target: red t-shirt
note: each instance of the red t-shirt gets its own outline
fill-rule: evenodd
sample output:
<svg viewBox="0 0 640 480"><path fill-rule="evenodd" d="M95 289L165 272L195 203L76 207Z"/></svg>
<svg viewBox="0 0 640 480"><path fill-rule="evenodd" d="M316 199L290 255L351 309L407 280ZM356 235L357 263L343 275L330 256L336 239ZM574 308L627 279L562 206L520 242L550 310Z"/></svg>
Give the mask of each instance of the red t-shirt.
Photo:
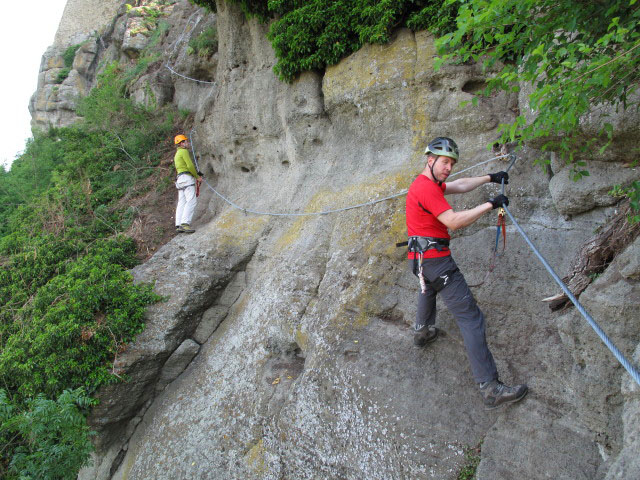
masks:
<svg viewBox="0 0 640 480"><path fill-rule="evenodd" d="M446 189L446 184L439 185L421 173L414 181L409 188L406 200L406 220L408 236L419 236L451 239L447 227L436 218L442 213L452 208L444 197L444 193ZM424 258L433 258L449 256L451 251L447 248L440 251L432 248L425 252ZM409 251L409 258L413 259L415 254Z"/></svg>

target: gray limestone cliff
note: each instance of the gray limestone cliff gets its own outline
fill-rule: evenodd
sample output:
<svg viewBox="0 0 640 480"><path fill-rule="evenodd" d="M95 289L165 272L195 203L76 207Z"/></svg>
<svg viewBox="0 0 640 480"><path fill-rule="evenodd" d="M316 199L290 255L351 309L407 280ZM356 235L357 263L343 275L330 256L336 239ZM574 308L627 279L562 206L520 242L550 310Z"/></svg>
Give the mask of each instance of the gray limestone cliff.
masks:
<svg viewBox="0 0 640 480"><path fill-rule="evenodd" d="M640 390L574 308L554 313L540 300L559 291L512 225L507 226L507 250L488 279L473 292L487 317L488 341L504 382L528 381L531 391L523 402L497 411L485 411L469 370L461 337L452 316L439 304L437 323L444 335L425 350L413 347L410 328L415 314L417 281L407 270L405 251L394 246L405 237L404 196L332 214L291 217L252 214L234 208L206 187L199 201L193 236L178 236L132 273L137 281L156 281L156 290L168 300L148 308L145 330L117 360L117 366L130 380L103 389L89 421L99 433L93 465L80 472L83 479L455 479L466 462L466 448L481 445L478 479L623 479L639 477ZM243 208L275 213L310 213L360 204L402 192L423 167L425 142L438 134L454 137L463 151L458 170L494 156L485 147L497 139L497 127L528 107L524 98L506 95L480 99L478 108L460 108L485 82L477 65L449 66L435 73L433 39L427 32L398 31L388 45L366 46L323 73L306 73L291 84L281 83L271 71L276 58L265 36L268 26L245 18L238 8L220 1L216 14L208 14L183 0L170 5L166 17L171 27L160 42L166 66L141 77L131 93L139 102L169 103L195 113L193 140L209 186ZM507 189L512 213L555 270L564 276L579 249L617 210L616 200L606 194L612 185L639 179L637 168L623 168L630 158L618 154L598 159L587 182L575 183L554 157L547 171L532 164L542 153L531 146L519 152ZM634 241L580 296L582 303L624 353L640 363L640 240ZM102 59L133 59L142 46L134 43L130 19L122 9L97 37L82 45L73 63L78 79L74 95L87 93ZM480 283L487 271L495 238L494 215L487 216L453 236L452 253L470 284ZM50 84L44 79L34 97L34 125L67 124L75 119L72 100L41 104ZM206 61L185 54L189 38L215 23L220 49ZM486 186L452 200L454 208L473 207L498 191L496 186ZM635 118L616 118L620 133L637 131ZM505 168L505 159L469 172L473 176ZM46 78L53 65L47 60L41 74Z"/></svg>

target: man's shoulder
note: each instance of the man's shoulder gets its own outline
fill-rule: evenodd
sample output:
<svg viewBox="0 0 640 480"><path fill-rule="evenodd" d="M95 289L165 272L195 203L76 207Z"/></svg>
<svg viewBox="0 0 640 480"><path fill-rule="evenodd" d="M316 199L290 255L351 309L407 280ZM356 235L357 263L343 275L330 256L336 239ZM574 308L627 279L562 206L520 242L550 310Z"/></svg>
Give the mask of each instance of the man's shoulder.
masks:
<svg viewBox="0 0 640 480"><path fill-rule="evenodd" d="M445 188L445 184L439 185L434 182L424 175L420 174L411 184L410 189L417 191L422 191L426 193L433 194L444 194Z"/></svg>

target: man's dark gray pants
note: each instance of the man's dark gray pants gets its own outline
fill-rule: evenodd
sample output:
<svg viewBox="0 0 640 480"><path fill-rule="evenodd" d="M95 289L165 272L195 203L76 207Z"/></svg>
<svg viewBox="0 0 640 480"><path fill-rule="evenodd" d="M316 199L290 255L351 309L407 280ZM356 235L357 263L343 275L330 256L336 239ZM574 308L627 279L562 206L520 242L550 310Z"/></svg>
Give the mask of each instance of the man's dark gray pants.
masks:
<svg viewBox="0 0 640 480"><path fill-rule="evenodd" d="M488 347L486 340L484 315L478 306L461 272L457 270L444 288L439 292L445 304L456 320L463 338L474 379L477 383L491 381L498 378L497 369L492 355ZM434 325L436 317L436 291L431 285L427 284L426 294L418 293L418 306L416 318L416 330L424 325ZM432 283L437 277L458 267L451 256L435 258L427 258L423 260L423 276ZM418 261L409 260L410 269L417 277L418 271Z"/></svg>

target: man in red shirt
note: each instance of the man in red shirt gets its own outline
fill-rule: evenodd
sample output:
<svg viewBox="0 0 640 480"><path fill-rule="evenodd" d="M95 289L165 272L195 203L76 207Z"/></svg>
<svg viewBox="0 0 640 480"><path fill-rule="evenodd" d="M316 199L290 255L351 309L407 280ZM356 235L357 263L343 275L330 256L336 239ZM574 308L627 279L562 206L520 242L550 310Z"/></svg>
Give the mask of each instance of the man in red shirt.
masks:
<svg viewBox="0 0 640 480"><path fill-rule="evenodd" d="M493 209L508 205L507 196L500 195L468 210L454 211L445 198L445 194L456 194L469 192L486 183L508 183L508 173L500 172L482 176L457 179L449 183L444 183L450 174L459 156L458 146L451 138L439 137L430 142L426 150L427 163L423 171L410 186L406 202L406 218L409 241L409 262L411 271L420 279L421 291L418 296L418 304L413 342L421 347L437 338L438 331L435 326L436 306L436 296L438 292L455 318L463 337L473 376L479 386L486 408L494 408L502 404L518 401L526 395L528 388L525 384L510 387L499 381L495 363L486 341L484 316L477 304L463 276L452 257L449 248L449 229L454 230L468 226Z"/></svg>

